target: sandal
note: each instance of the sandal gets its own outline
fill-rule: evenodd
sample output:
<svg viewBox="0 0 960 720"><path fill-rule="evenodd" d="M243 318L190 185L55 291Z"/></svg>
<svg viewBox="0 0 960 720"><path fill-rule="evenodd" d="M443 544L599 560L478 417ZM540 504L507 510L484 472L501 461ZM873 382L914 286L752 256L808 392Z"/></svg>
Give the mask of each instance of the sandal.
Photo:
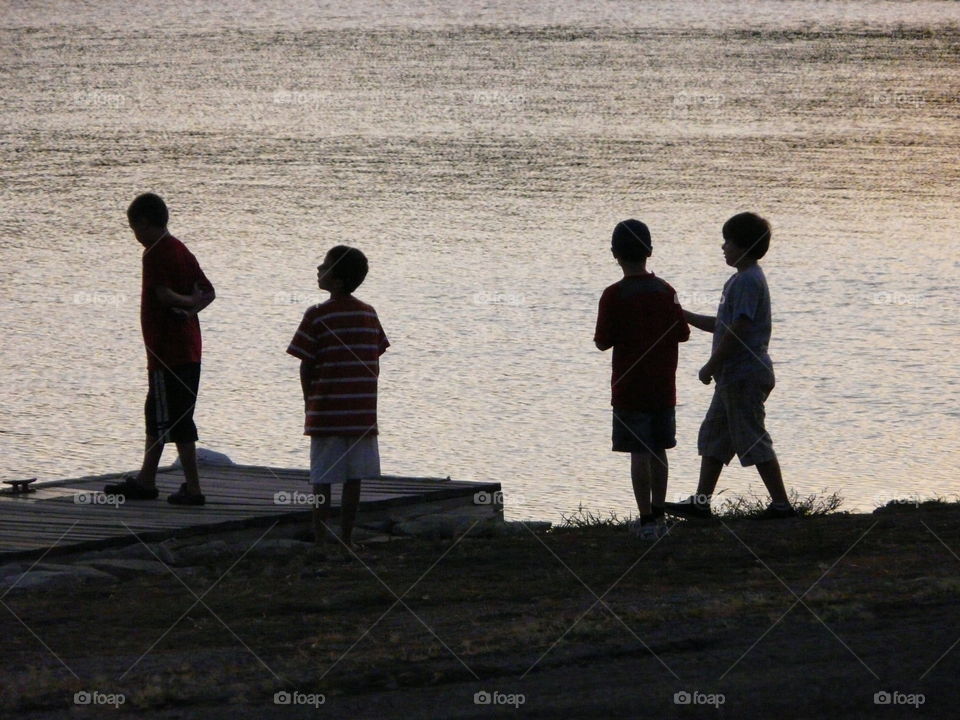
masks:
<svg viewBox="0 0 960 720"><path fill-rule="evenodd" d="M158 498L159 492L156 485L147 485L139 482L138 476L129 475L124 477L120 483L104 485L104 494L122 496L126 499L139 500L153 500Z"/></svg>

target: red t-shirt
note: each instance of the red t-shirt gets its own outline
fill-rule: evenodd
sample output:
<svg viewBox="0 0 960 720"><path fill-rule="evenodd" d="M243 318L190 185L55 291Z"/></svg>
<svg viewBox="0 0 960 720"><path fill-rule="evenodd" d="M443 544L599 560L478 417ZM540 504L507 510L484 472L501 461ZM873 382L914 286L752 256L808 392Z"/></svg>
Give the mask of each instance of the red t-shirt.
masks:
<svg viewBox="0 0 960 720"><path fill-rule="evenodd" d="M611 382L612 407L624 410L658 410L676 406L676 387L675 380L678 357L678 343L687 341L690 332L673 288L652 273L626 277L605 289L600 300L595 339L600 345L613 347L613 366Z"/></svg>
<svg viewBox="0 0 960 720"><path fill-rule="evenodd" d="M195 282L208 292L213 291L213 287L204 274L194 256L179 240L168 234L144 250L142 260L141 324L147 355L148 369L172 368L178 365L201 362L202 345L199 319L195 316L186 319L174 313L172 308L162 305L155 295L154 287L164 286L179 294L192 295Z"/></svg>
<svg viewBox="0 0 960 720"><path fill-rule="evenodd" d="M379 357L390 347L374 308L350 295L315 305L307 310L287 350L292 355L311 364L311 377L306 406L305 435L377 435L377 381L379 374Z"/></svg>

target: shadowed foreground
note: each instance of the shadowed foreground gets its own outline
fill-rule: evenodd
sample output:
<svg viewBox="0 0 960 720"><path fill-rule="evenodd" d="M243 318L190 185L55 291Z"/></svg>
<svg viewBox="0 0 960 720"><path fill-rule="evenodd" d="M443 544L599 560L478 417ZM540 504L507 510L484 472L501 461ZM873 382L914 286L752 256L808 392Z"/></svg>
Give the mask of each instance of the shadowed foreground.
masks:
<svg viewBox="0 0 960 720"><path fill-rule="evenodd" d="M74 693L87 691L99 703L124 695L120 711L155 718L234 718L240 706L256 717L318 717L318 711L339 717L472 718L521 712L524 717L715 717L806 716L856 717L916 714L950 715L960 698L955 679L960 671L960 600L960 509L955 505L901 506L870 515L835 515L769 523L743 520L702 527L682 524L657 544L640 544L619 527L560 529L511 537L436 541L411 539L371 544L365 563L315 562L306 544L283 552L196 556L193 565L108 585L86 584L67 590L17 590L6 595L0 613L0 647L4 676L0 705L5 717L82 717L103 714L104 707L74 706ZM879 695L900 708L877 708L875 694Z"/></svg>

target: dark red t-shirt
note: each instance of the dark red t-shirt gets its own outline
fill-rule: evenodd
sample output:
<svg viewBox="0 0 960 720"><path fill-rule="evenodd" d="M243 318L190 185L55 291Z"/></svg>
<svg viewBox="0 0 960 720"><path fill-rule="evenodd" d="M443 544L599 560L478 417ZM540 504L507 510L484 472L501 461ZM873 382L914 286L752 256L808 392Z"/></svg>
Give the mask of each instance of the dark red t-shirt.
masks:
<svg viewBox="0 0 960 720"><path fill-rule="evenodd" d="M687 341L690 332L673 288L652 273L628 276L605 289L600 299L595 339L600 345L613 347L613 356L611 386L613 407L622 410L656 410L674 407L676 403L676 385L675 380L678 357L678 343Z"/></svg>
<svg viewBox="0 0 960 720"><path fill-rule="evenodd" d="M164 286L180 294L191 295L196 282L209 293L213 287L202 271L195 257L179 240L168 234L144 250L142 261L141 324L147 355L148 369L172 368L178 365L201 362L202 344L199 320L195 315L187 319L174 313L172 308L162 305L154 292L155 287Z"/></svg>

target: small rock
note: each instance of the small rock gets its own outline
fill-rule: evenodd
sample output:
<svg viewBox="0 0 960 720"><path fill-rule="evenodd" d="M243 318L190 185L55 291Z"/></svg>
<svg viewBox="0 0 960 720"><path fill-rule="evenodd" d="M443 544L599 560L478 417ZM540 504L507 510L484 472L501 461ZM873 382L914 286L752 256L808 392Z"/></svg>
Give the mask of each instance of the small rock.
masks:
<svg viewBox="0 0 960 720"><path fill-rule="evenodd" d="M104 559L100 560L90 561L81 564L112 575L120 579L126 579L140 575L167 575L169 571L162 563L155 561L132 559Z"/></svg>

